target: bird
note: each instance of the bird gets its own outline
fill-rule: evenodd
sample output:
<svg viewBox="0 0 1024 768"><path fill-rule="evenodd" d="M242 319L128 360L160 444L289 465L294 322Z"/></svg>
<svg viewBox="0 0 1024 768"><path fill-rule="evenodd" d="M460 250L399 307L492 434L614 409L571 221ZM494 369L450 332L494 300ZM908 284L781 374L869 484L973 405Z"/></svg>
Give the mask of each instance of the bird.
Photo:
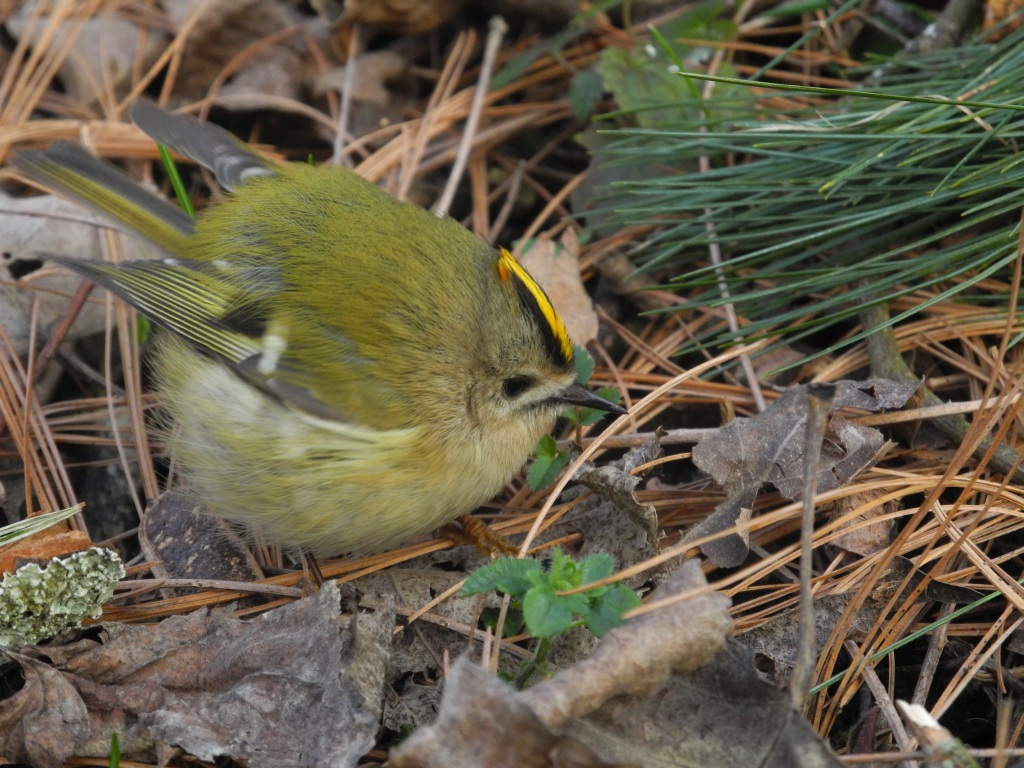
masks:
<svg viewBox="0 0 1024 768"><path fill-rule="evenodd" d="M77 144L59 141L46 149L18 151L10 163L32 183L72 199L159 247L164 258L113 263L46 254L48 258L115 294L163 329L154 354L154 376L173 429L167 438L189 486L208 513L259 534L265 542L318 557L378 552L421 537L472 511L495 496L523 466L539 438L550 431L564 408L582 406L622 415L626 410L577 384L572 341L549 297L508 250L492 247L457 222L399 200L352 171L338 166L273 162L219 126L138 99L129 110L133 122L151 138L211 171L226 194L194 218Z"/></svg>

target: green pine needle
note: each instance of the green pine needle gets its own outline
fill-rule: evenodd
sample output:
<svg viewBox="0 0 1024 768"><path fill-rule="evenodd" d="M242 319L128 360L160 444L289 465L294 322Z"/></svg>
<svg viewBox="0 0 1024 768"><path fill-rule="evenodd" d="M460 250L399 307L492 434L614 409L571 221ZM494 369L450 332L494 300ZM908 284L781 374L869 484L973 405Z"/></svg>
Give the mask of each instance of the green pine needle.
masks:
<svg viewBox="0 0 1024 768"><path fill-rule="evenodd" d="M653 169L645 178L616 185L614 202L587 215L602 227L654 226L633 254L642 271L671 275L661 286L685 296L681 309L732 303L747 322L739 333L748 340L785 332L794 340L856 315L863 303L879 303L926 288L935 296L912 311L955 297L963 301L993 300L976 286L989 277L1006 277L1017 254L1024 162L1017 149L1024 141L1024 97L1018 85L1024 66L1024 30L994 44L979 42L946 52L906 56L891 63L883 85L863 91L785 86L685 73L723 85L712 97L676 110L682 117L671 127L625 129L603 133L610 141L594 161L612 169L617 164ZM749 85L833 96L836 100L783 114L761 110ZM707 329L697 344L732 344L739 336L720 326ZM707 247L714 243L721 247L727 259L719 271L706 264ZM709 172L695 171L701 157L711 160ZM826 352L858 340L851 336Z"/></svg>

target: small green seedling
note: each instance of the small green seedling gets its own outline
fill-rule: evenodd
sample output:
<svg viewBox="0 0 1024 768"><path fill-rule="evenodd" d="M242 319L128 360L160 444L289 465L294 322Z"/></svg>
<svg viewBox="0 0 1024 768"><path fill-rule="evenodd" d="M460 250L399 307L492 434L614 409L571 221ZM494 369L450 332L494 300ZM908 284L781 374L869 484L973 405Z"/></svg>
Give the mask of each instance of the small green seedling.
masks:
<svg viewBox="0 0 1024 768"><path fill-rule="evenodd" d="M461 595L471 595L496 590L508 595L520 606L527 630L534 638L549 639L576 626L585 626L596 636L601 637L609 630L623 623L625 613L641 604L633 590L620 583L598 587L568 595L562 593L608 577L614 572L612 558L606 554L593 554L578 563L555 547L549 569L544 570L540 562L531 559L501 558L474 571L461 589Z"/></svg>
<svg viewBox="0 0 1024 768"><path fill-rule="evenodd" d="M512 597L511 613L520 614L528 632L539 641L533 656L523 665L513 681L517 688L523 688L533 675L547 672L546 659L554 637L575 627L584 626L599 637L624 622L624 614L641 604L635 593L622 583L600 586L569 595L559 594L611 576L613 569L612 558L606 554L593 554L578 563L558 548L553 548L551 565L546 571L538 561L528 559L506 558L499 559L474 571L467 580L459 594L470 595L496 590Z"/></svg>

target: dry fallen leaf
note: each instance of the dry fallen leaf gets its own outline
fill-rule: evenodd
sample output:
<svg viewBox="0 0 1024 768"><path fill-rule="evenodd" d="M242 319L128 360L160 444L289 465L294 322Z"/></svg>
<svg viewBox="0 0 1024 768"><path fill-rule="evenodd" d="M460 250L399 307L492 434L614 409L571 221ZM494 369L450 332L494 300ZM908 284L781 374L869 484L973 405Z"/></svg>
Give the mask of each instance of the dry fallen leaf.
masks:
<svg viewBox="0 0 1024 768"><path fill-rule="evenodd" d="M654 768L732 768L736 766L757 766L761 768L840 768L843 764L790 702L788 694L762 679L755 671L751 653L731 638L724 649L709 664L689 674L673 674L659 691L648 697L615 698L589 717L569 724L564 731L582 742L604 759Z"/></svg>
<svg viewBox="0 0 1024 768"><path fill-rule="evenodd" d="M596 768L612 765L603 761L584 745L547 727L513 689L463 656L456 662L446 680L445 692L438 718L433 725L420 728L405 742L391 752L389 764L394 768L502 768Z"/></svg>
<svg viewBox="0 0 1024 768"><path fill-rule="evenodd" d="M260 39L274 35L303 20L290 4L267 0L219 0L215 2L199 2L195 0L163 0L162 5L176 33L180 33L186 26L189 30L180 59L181 65L175 77L175 96L183 100L207 98L212 83L233 60ZM260 48L258 55L248 57L232 71L229 81L217 91L218 95L237 94L252 94L264 98L271 95L299 99L302 86L302 46L296 42L297 35Z"/></svg>
<svg viewBox="0 0 1024 768"><path fill-rule="evenodd" d="M52 253L88 260L101 260L103 252L98 228L80 206L50 195L22 198L10 197L0 192L0 230L5 237L0 259L0 325L17 355L27 355L29 341L33 336L32 317L35 310L34 338L46 338L67 312L69 295L82 283L81 278L63 270L48 267L43 259L43 254ZM70 330L69 340L104 330L107 319L106 304L102 300L87 303ZM132 239L126 239L132 258L154 258L164 255L154 247Z"/></svg>
<svg viewBox="0 0 1024 768"><path fill-rule="evenodd" d="M593 302L583 285L578 262L579 248L575 233L570 230L565 233L558 243L545 239L535 240L518 259L546 293L565 323L571 339L580 346L585 346L597 336L598 322Z"/></svg>
<svg viewBox="0 0 1024 768"><path fill-rule="evenodd" d="M804 428L808 404L806 387L795 387L788 390L762 413L750 419L736 419L696 445L693 451L693 462L726 489L727 497L712 514L689 531L686 538L692 540L724 531L749 517L762 484L771 483L787 498L798 499L803 486ZM864 469L873 464L888 445L878 430L853 424L835 414L831 419L823 442L818 470L817 489L821 492L842 486ZM863 382L838 381L831 409L852 408L871 411L902 407L919 385L874 379ZM744 536L733 535L710 542L702 548L705 554L721 567L735 567L745 559L748 546Z"/></svg>
<svg viewBox="0 0 1024 768"><path fill-rule="evenodd" d="M896 500L880 501L887 493L882 489L868 489L837 500L829 505L826 510L829 521L843 520L839 533L830 543L834 548L862 556L869 556L888 547L895 521L884 517L896 511L898 507ZM850 513L862 507L867 507L866 511L849 518Z"/></svg>
<svg viewBox="0 0 1024 768"><path fill-rule="evenodd" d="M29 648L9 654L22 668L26 683L0 708L0 755L41 768L59 767L71 756L106 757L112 731L121 735L122 757L148 759L159 744L176 745L205 761L227 756L255 767L282 768L293 766L351 766L373 746L377 720L358 680L367 678L354 636L381 621L391 628L394 618L386 615L359 615L346 627L339 618L339 592L330 582L315 595L242 622L226 610L204 611L168 618L156 626L106 625L98 640L85 639L68 646Z"/></svg>
<svg viewBox="0 0 1024 768"><path fill-rule="evenodd" d="M346 0L341 21L349 23L360 22L370 25L380 26L401 34L419 34L435 29L463 7L465 0Z"/></svg>
<svg viewBox="0 0 1024 768"><path fill-rule="evenodd" d="M614 466L606 465L598 467L590 464L581 468L573 479L612 502L613 514L625 515L645 532L649 541L654 542L657 538L657 514L653 505L640 503L636 497L636 491L642 481L641 477L630 474Z"/></svg>

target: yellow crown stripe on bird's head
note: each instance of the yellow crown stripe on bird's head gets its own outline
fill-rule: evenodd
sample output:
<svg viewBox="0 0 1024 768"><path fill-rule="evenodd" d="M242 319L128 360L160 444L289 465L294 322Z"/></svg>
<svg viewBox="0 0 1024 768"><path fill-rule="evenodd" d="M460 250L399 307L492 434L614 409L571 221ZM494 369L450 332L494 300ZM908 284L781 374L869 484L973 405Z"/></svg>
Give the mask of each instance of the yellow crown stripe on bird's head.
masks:
<svg viewBox="0 0 1024 768"><path fill-rule="evenodd" d="M548 352L553 362L563 367L571 368L573 363L572 344L563 321L543 290L508 250L501 248L497 267L500 278L505 283L512 286L523 308L534 318L544 340Z"/></svg>

